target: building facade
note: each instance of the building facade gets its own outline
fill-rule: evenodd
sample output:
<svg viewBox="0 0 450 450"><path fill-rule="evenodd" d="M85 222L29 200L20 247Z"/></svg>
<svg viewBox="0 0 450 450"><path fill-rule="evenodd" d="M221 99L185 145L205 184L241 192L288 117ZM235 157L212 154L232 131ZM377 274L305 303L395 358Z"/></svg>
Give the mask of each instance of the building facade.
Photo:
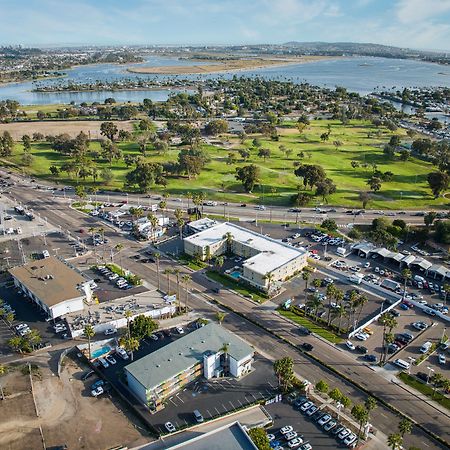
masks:
<svg viewBox="0 0 450 450"><path fill-rule="evenodd" d="M191 382L201 377L208 379L229 376L239 378L252 370L254 352L250 346L239 338L218 325L210 323L192 332L156 351L125 367L125 373L129 388L138 399L152 411L157 411L163 407L164 400L178 391Z"/></svg>
<svg viewBox="0 0 450 450"><path fill-rule="evenodd" d="M205 260L217 256L229 253L240 256L245 260L239 278L253 286L264 291L269 291L278 283L282 283L303 269L307 264L307 250L296 248L234 224L225 222L226 223L205 224L204 229L184 239L184 250L186 254ZM197 225L193 229L200 229Z"/></svg>

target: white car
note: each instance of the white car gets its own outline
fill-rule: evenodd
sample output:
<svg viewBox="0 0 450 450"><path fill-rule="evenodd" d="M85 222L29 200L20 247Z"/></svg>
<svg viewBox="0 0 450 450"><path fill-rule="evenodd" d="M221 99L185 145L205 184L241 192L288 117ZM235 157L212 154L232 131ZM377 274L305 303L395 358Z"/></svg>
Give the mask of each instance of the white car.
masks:
<svg viewBox="0 0 450 450"><path fill-rule="evenodd" d="M359 333L355 335L355 338L359 339L357 340L365 341L370 337L369 334L362 332Z"/></svg>
<svg viewBox="0 0 450 450"><path fill-rule="evenodd" d="M323 427L324 431L329 431L336 426L337 422L334 420L329 420Z"/></svg>
<svg viewBox="0 0 450 450"><path fill-rule="evenodd" d="M110 281L113 281L117 279L118 277L119 279L119 275L115 273L111 273L113 274L109 275L109 277L108 277Z"/></svg>
<svg viewBox="0 0 450 450"><path fill-rule="evenodd" d="M318 422L319 425L322 426L329 422L332 418L329 414L326 414L320 418Z"/></svg>
<svg viewBox="0 0 450 450"><path fill-rule="evenodd" d="M440 364L445 365L446 363L446 356L442 353L438 355L439 363Z"/></svg>
<svg viewBox="0 0 450 450"><path fill-rule="evenodd" d="M355 442L357 438L357 437L354 433L351 433L343 440L343 444L348 446L349 445L353 444L353 442Z"/></svg>
<svg viewBox="0 0 450 450"><path fill-rule="evenodd" d="M118 354L122 359L127 360L129 359L129 357L127 353L124 348L117 346L115 350L116 350L116 354Z"/></svg>
<svg viewBox="0 0 450 450"><path fill-rule="evenodd" d="M104 393L103 387L101 386L97 386L95 389L91 390L91 395L94 397L96 397Z"/></svg>
<svg viewBox="0 0 450 450"><path fill-rule="evenodd" d="M177 326L176 329L176 331L180 334L184 334L184 330L181 326Z"/></svg>
<svg viewBox="0 0 450 450"><path fill-rule="evenodd" d="M271 442L274 440L275 440L275 435L273 434L268 434L267 437L270 443Z"/></svg>
<svg viewBox="0 0 450 450"><path fill-rule="evenodd" d="M301 405L300 409L302 412L306 412L312 405L313 407L313 403L308 401L309 402L307 402L302 405Z"/></svg>
<svg viewBox="0 0 450 450"><path fill-rule="evenodd" d="M346 343L347 348L353 351L354 349L355 351L355 346L352 342L347 340Z"/></svg>
<svg viewBox="0 0 450 450"><path fill-rule="evenodd" d="M306 414L309 418L310 417L317 412L319 408L315 405L311 406L306 412Z"/></svg>
<svg viewBox="0 0 450 450"><path fill-rule="evenodd" d="M295 448L299 446L303 443L303 440L299 437L296 438L288 442L288 444L289 448Z"/></svg>
<svg viewBox="0 0 450 450"><path fill-rule="evenodd" d="M288 433L293 432L293 427L289 425L287 426L285 426L280 429L280 432L284 435Z"/></svg>
<svg viewBox="0 0 450 450"><path fill-rule="evenodd" d="M176 429L174 425L170 422L166 422L164 426L165 426L166 430L170 433L172 433L176 431Z"/></svg>
<svg viewBox="0 0 450 450"><path fill-rule="evenodd" d="M297 437L297 432L293 431L292 432L286 433L284 436L285 439L289 441Z"/></svg>
<svg viewBox="0 0 450 450"><path fill-rule="evenodd" d="M154 334L152 334L151 336L150 334L150 339L154 340L155 341L156 341L158 340L158 336Z"/></svg>
<svg viewBox="0 0 450 450"><path fill-rule="evenodd" d="M105 330L104 333L106 336L115 334L117 332L116 329L110 328L109 328Z"/></svg>
<svg viewBox="0 0 450 450"><path fill-rule="evenodd" d="M106 359L111 365L115 365L117 361L116 360L112 355L108 355L107 354Z"/></svg>
<svg viewBox="0 0 450 450"><path fill-rule="evenodd" d="M342 440L346 438L347 436L351 434L351 432L348 428L344 428L338 435L338 439Z"/></svg>

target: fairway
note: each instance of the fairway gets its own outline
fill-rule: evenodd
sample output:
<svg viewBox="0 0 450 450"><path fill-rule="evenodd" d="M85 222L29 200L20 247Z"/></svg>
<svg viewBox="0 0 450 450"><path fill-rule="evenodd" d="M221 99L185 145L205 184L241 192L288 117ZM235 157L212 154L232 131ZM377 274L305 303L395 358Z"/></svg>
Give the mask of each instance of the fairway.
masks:
<svg viewBox="0 0 450 450"><path fill-rule="evenodd" d="M373 173L374 167L383 172L389 171L394 174L392 182L383 182L380 191L374 194L367 208L376 209L430 208L449 204L445 198L434 199L426 181L427 174L435 169L430 163L413 158L402 162L397 155L389 160L383 153L383 148L393 134L401 135L402 141L410 141L402 129L392 132L383 127L376 128L369 122L352 120L347 126L331 120L314 120L301 134L293 123L285 123L278 130L279 140L275 141L260 135L250 135L243 144L236 135L229 134L212 140L215 144L202 144L211 159L198 177L194 178L168 176L166 192L172 196L179 196L191 192L204 192L209 199L264 204L289 205L291 196L296 193L302 180L294 175L294 162L321 165L337 187L337 192L328 198L328 204L352 207L362 207L357 195L361 191L368 191L367 181ZM32 152L34 159L31 167L19 167L30 175L64 184L72 184L83 181L68 177L66 173L62 173L55 179L48 170L51 165L60 166L69 159L52 150L47 143L33 143ZM252 194L245 193L240 183L235 178L236 168L255 163L260 168L261 180ZM122 189L128 168L122 160L112 162L111 169L115 178L108 187L97 181L97 188ZM180 146L171 146L167 154L158 154L149 146L146 160L154 162L176 161ZM133 142L117 142L123 154L140 155L138 145ZM266 161L258 156L258 149L251 144L256 136L260 140L262 148L270 149L271 155ZM17 143L13 155L8 160L19 166L22 153L22 145ZM239 147L250 149L250 158L244 163L238 152ZM109 163L102 158L93 160L97 168L109 167ZM90 152L100 152L100 146L98 142L91 142ZM329 141L321 142L320 135L330 130ZM289 159L281 149L281 145L292 150ZM227 160L229 153L235 154L235 161L228 165ZM316 197L310 205L322 203L322 197ZM87 178L85 185L94 186L92 178ZM360 165L354 169L351 164L354 160ZM343 145L335 146L334 141L340 141ZM304 190L301 184L302 192L311 193L309 189ZM31 135L35 124L30 124ZM160 187L156 186L154 191L161 191ZM227 140L227 145L220 143Z"/></svg>

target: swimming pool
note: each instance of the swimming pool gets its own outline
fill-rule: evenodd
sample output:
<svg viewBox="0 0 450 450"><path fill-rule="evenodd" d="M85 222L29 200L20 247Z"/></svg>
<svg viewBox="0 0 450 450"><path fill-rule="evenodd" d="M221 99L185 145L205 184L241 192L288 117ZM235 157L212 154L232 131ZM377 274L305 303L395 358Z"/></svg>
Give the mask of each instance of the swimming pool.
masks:
<svg viewBox="0 0 450 450"><path fill-rule="evenodd" d="M240 271L234 271L230 273L230 276L236 279L238 279L242 276L241 275Z"/></svg>
<svg viewBox="0 0 450 450"><path fill-rule="evenodd" d="M111 348L110 346L106 345L92 352L91 356L93 360L94 359L98 358L110 352Z"/></svg>

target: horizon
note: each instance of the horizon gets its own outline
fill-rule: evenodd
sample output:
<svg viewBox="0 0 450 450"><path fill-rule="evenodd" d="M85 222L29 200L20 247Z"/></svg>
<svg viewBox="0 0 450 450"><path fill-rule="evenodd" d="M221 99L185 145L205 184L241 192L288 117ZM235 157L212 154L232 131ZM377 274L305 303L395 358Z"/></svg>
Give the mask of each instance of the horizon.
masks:
<svg viewBox="0 0 450 450"><path fill-rule="evenodd" d="M237 0L220 0L213 3L208 0L163 1L159 0L131 0L125 5L118 0L76 0L69 2L58 2L54 0L24 0L19 4L12 0L0 0L2 11L2 27L0 31L0 45L17 45L41 47L106 46L209 46L254 45L280 45L287 42L370 43L427 51L449 51L441 47L450 41L450 0L430 0L425 3L421 0L354 0L350 2L342 0L280 0L274 3L267 0L257 0L243 4Z"/></svg>

